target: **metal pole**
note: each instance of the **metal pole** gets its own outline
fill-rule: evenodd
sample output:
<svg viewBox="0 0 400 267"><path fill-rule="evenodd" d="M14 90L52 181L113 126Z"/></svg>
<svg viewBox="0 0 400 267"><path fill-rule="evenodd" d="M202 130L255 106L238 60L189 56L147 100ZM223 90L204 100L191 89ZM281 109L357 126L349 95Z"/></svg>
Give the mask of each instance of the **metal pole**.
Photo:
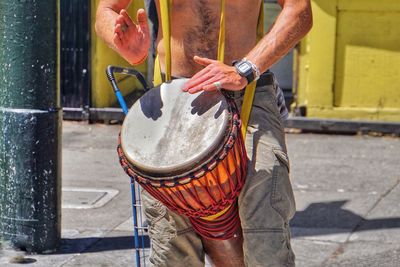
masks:
<svg viewBox="0 0 400 267"><path fill-rule="evenodd" d="M61 171L60 143L61 115L59 99L59 61L58 57L59 1L48 0L28 1L1 0L0 5L0 160L0 237L9 241L13 246L31 252L43 253L55 251L60 241L61 223Z"/></svg>

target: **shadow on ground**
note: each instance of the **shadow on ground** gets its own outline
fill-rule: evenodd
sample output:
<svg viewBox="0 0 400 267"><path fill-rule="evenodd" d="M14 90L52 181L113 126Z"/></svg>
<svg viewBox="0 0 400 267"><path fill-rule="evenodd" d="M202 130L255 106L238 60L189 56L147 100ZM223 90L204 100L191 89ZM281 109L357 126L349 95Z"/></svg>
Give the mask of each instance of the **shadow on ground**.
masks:
<svg viewBox="0 0 400 267"><path fill-rule="evenodd" d="M298 211L290 222L291 227L304 228L308 228L313 231L305 232L302 231L298 233L294 232L292 237L310 236L340 233L346 233L371 230L395 228L400 228L400 218L389 218L373 219L369 220L348 210L342 208L349 200L340 200L342 201L324 202L312 203L303 211Z"/></svg>
<svg viewBox="0 0 400 267"><path fill-rule="evenodd" d="M373 219L369 220L342 207L349 201L347 200L340 201L311 203L304 211L297 211L291 222L291 227L296 228L308 229L310 231L293 231L293 237L311 236L332 234L341 233L349 233L361 231L372 230L395 228L400 228L400 218L391 218ZM56 254L92 253L115 250L125 250L134 249L134 240L133 236L121 236L117 237L98 237L76 238L63 239L60 249ZM150 248L150 241L148 236L143 236L143 240L140 236L140 248L144 243L144 248Z"/></svg>
<svg viewBox="0 0 400 267"><path fill-rule="evenodd" d="M134 240L133 236L121 236L117 237L94 237L80 238L62 239L60 250L54 254L64 254L87 253L91 253L107 251L123 250L134 249ZM148 236L144 236L139 238L139 247L142 247L142 243L144 248L150 248L150 241Z"/></svg>

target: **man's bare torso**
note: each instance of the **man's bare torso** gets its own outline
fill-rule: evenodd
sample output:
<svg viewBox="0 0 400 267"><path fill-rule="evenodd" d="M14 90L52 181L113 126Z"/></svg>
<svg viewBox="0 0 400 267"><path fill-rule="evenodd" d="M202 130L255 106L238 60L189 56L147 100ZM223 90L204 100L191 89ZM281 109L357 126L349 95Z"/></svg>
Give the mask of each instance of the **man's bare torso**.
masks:
<svg viewBox="0 0 400 267"><path fill-rule="evenodd" d="M174 0L171 15L171 39L172 61L172 75L179 77L191 77L202 68L192 60L195 55L212 59L217 59L220 16L220 0ZM230 64L233 60L243 58L254 46L256 42L256 34L259 11L261 0L226 0L226 32L225 55L225 63ZM164 57L165 53L162 34L161 25L160 25L156 44L162 67L164 70ZM157 5L159 20L161 23L158 0Z"/></svg>

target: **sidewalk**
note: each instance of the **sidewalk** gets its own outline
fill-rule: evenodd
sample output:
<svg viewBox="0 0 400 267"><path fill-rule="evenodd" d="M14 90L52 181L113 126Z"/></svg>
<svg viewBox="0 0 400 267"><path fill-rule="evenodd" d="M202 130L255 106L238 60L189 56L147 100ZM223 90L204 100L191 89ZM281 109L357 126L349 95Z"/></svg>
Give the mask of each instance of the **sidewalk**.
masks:
<svg viewBox="0 0 400 267"><path fill-rule="evenodd" d="M312 134L288 134L287 138L290 159L292 180L297 202L297 212L292 222L292 245L297 257L297 267L325 266L400 266L400 138L382 137L322 135ZM134 262L129 179L119 165L116 150L116 142L120 125L87 124L74 122L63 122L63 178L62 245L58 254L46 255L27 255L7 249L0 256L0 266L19 266L9 261L23 261L30 262L27 266L49 266L53 267L90 266L134 266Z"/></svg>

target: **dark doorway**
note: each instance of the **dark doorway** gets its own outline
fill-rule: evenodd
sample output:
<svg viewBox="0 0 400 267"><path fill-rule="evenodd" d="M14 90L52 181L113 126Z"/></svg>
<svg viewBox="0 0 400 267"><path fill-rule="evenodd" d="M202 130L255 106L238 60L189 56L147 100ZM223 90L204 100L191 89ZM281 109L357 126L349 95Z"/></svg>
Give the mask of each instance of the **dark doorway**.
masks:
<svg viewBox="0 0 400 267"><path fill-rule="evenodd" d="M87 119L88 110L90 106L90 26L90 1L74 0L65 0L60 2L61 44L60 64L61 80L61 104L64 109L76 110L72 113L78 119Z"/></svg>

